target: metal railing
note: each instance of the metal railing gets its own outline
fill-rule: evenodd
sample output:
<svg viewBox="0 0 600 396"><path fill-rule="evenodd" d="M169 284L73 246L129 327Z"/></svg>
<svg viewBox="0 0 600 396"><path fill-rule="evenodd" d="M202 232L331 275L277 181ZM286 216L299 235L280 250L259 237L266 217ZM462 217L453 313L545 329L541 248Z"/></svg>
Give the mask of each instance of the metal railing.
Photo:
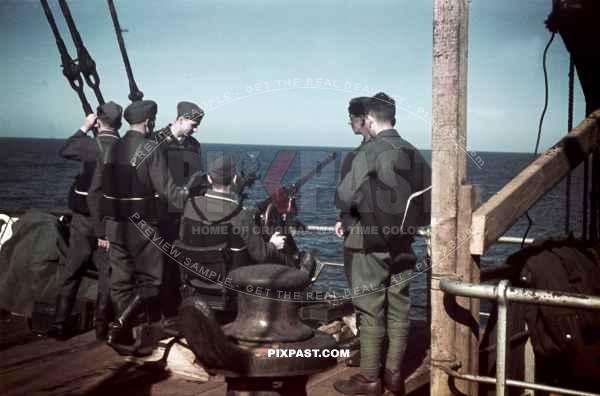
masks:
<svg viewBox="0 0 600 396"><path fill-rule="evenodd" d="M333 226L306 225L306 231L313 232L334 233L335 231ZM523 237L507 236L501 236L497 241L497 243L515 244L519 244L523 243ZM423 237L430 237L430 227L423 227L419 228L416 235ZM525 245L529 245L534 242L534 238L525 238L524 243Z"/></svg>
<svg viewBox="0 0 600 396"><path fill-rule="evenodd" d="M505 396L507 386L536 390L562 393L568 395L599 396L598 394L528 382L506 379L507 343L507 325L509 302L517 302L530 304L592 309L600 310L600 297L581 294L553 292L544 290L511 287L508 280L502 280L496 285L476 284L447 279L441 279L440 284L441 290L452 295L472 298L496 300L498 304L497 335L496 344L496 378L471 374L462 374L456 371L456 367L443 367L442 370L453 377L468 381L492 384L496 384L496 395Z"/></svg>
<svg viewBox="0 0 600 396"><path fill-rule="evenodd" d="M503 236L498 239L497 243L514 244L522 244L529 245L534 243L534 238L525 238L510 236ZM326 266L343 267L344 263L331 262L318 260L315 273L311 281L313 282L317 280L322 271ZM335 231L334 227L332 226L306 225L304 231L309 232L334 233ZM418 229L416 236L430 238L431 227L423 227Z"/></svg>

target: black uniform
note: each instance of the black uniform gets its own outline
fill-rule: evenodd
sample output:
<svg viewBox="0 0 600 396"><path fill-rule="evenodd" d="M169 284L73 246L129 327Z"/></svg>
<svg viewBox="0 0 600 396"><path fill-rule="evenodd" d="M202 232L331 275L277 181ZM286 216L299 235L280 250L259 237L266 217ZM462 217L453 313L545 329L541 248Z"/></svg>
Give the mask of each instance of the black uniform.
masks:
<svg viewBox="0 0 600 396"><path fill-rule="evenodd" d="M113 319L113 314L110 296L110 265L107 251L103 249L98 249L98 253L103 258L96 263L98 271L98 297L96 309L96 328L101 337L105 337L105 333L109 322ZM101 183L96 176L96 171L94 171L94 176L88 191L87 202L92 222L92 231L95 238L93 242L96 249L97 247L97 238L105 239L105 235L103 226L103 222L100 216L100 204L102 197L102 188ZM107 131L100 131L97 138L99 153L95 170L103 155L120 137L118 133L114 133ZM101 228L102 232L97 231Z"/></svg>
<svg viewBox="0 0 600 396"><path fill-rule="evenodd" d="M176 183L180 185L184 184L189 180L190 176L196 172L203 170L201 152L201 145L198 140L191 136L187 136L180 139L173 137L167 137L165 141L161 143L161 147L167 159L168 166ZM161 141L158 133L154 135L156 140Z"/></svg>
<svg viewBox="0 0 600 396"><path fill-rule="evenodd" d="M105 153L102 163L97 172L97 177L101 179L103 193L101 214L104 218L104 232L110 243L109 256L112 269L111 286L111 295L117 314L121 315L133 299L135 291L139 293L145 301L157 296L162 281L163 269L163 258L161 246L165 241L161 239L158 227L160 214L159 209L159 199L165 199L181 209L188 194L187 189L177 186L169 171L164 154L155 141L146 138L141 132L129 131Z"/></svg>
<svg viewBox="0 0 600 396"><path fill-rule="evenodd" d="M161 148L165 155L169 169L175 181L179 185L187 184L191 176L195 173L202 171L201 150L200 143L192 136L179 139L171 136L161 143ZM163 278L163 286L160 291L161 308L165 317L171 317L177 315L177 309L181 301L180 289L180 275L179 266L166 257ZM171 204L163 201L161 208L160 231L161 235L167 243L172 244L178 237L182 210L175 207ZM158 132L155 137L159 136Z"/></svg>
<svg viewBox="0 0 600 396"><path fill-rule="evenodd" d="M191 198L187 201L181 225L181 238L175 242L175 247L179 254L178 261L182 268L183 288L182 296L187 297L196 295L201 296L215 312L219 321L226 323L235 317L235 293L231 293L234 286L228 283L228 273L235 268L256 263L278 263L295 267L294 261L289 259L272 244L264 239L263 229L255 224L255 211L244 207L239 204L234 193L219 193L211 190L203 196Z"/></svg>
<svg viewBox="0 0 600 396"><path fill-rule="evenodd" d="M69 193L68 204L73 213L70 228L69 248L57 300L54 328L58 335L63 335L65 322L71 314L80 284L91 258L99 271L99 283L96 310L96 326L100 326L103 319L107 314L109 294L103 292L108 278L102 275L107 272L107 261L106 252L98 249L89 210L87 203L87 198L99 152L99 145L104 139L114 140L119 137L109 132L103 131L96 140L82 131L78 131L68 139L60 150L61 157L67 159L81 162L81 170L70 189Z"/></svg>
<svg viewBox="0 0 600 396"><path fill-rule="evenodd" d="M262 227L258 226L255 221L256 215L255 210L240 206L235 194L210 191L202 196L191 198L186 205L182 220L181 239L186 245L197 247L217 246L222 243L227 243L228 248L233 252L230 256L231 260L231 270L244 265L263 263L278 263L296 267L293 262L277 250L273 244L265 241ZM221 227L225 223L225 228Z"/></svg>

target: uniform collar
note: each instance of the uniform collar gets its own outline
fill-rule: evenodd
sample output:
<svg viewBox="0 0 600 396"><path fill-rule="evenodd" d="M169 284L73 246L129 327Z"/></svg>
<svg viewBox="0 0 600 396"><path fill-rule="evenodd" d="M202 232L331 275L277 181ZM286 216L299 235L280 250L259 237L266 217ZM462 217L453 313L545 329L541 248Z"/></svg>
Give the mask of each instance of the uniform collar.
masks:
<svg viewBox="0 0 600 396"><path fill-rule="evenodd" d="M120 137L118 131L102 130L101 129L98 133L97 137L106 136L108 136L118 138Z"/></svg>
<svg viewBox="0 0 600 396"><path fill-rule="evenodd" d="M393 129L389 129L381 131L380 133L375 136L377 137L394 137L399 136L398 132L395 129L391 128Z"/></svg>
<svg viewBox="0 0 600 396"><path fill-rule="evenodd" d="M128 130L123 137L126 138L138 138L145 139L145 135L137 131L132 130Z"/></svg>
<svg viewBox="0 0 600 396"><path fill-rule="evenodd" d="M227 193L217 192L213 190L210 190L206 192L204 196L208 198L211 198L220 200L230 202L237 204L239 203L237 199L237 197L235 193Z"/></svg>
<svg viewBox="0 0 600 396"><path fill-rule="evenodd" d="M179 137L175 137L171 131L172 137L173 138L169 141L169 145L170 144L187 147L188 146L195 146L196 141L195 140L192 136L187 136L183 135ZM169 124L168 128L170 128L172 124Z"/></svg>
<svg viewBox="0 0 600 396"><path fill-rule="evenodd" d="M174 144L182 145L185 139L185 136L183 135L178 137L173 133L172 124L173 123L169 123L167 127L169 129L172 139L169 143Z"/></svg>

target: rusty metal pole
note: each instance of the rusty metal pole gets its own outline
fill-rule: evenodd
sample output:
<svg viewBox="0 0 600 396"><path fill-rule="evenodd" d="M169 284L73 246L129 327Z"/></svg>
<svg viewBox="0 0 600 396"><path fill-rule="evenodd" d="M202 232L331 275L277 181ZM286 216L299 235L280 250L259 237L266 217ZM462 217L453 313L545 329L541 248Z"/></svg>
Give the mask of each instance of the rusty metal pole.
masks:
<svg viewBox="0 0 600 396"><path fill-rule="evenodd" d="M431 375L430 394L438 396L451 395L448 376L439 368L456 360L455 324L444 306L444 295L438 286L441 278L457 278L457 246L464 237L458 227L459 195L460 187L466 179L466 118L467 82L468 6L467 0L434 0L433 49L432 150L432 263L431 300Z"/></svg>

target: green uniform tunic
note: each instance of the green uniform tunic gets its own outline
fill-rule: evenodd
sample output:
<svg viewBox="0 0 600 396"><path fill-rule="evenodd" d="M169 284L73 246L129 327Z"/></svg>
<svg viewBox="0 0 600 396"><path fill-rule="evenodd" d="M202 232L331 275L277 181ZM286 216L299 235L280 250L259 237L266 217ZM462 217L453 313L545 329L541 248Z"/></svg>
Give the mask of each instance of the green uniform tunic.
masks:
<svg viewBox="0 0 600 396"><path fill-rule="evenodd" d="M341 210L356 210L360 216L354 220L344 244L352 253L351 285L353 292L353 303L359 317L361 348L361 374L370 377L378 377L382 361L387 369L395 371L400 369L408 335L410 302L408 293L410 277L416 260L411 245L413 237L399 231L409 194L427 187L431 171L417 149L401 138L394 129L381 132L358 149L350 170L340 183L337 190L336 203ZM428 213L413 213L405 225L406 229L428 224ZM422 207L415 209L411 207L409 211L423 212ZM386 337L388 342L387 352L383 354Z"/></svg>

